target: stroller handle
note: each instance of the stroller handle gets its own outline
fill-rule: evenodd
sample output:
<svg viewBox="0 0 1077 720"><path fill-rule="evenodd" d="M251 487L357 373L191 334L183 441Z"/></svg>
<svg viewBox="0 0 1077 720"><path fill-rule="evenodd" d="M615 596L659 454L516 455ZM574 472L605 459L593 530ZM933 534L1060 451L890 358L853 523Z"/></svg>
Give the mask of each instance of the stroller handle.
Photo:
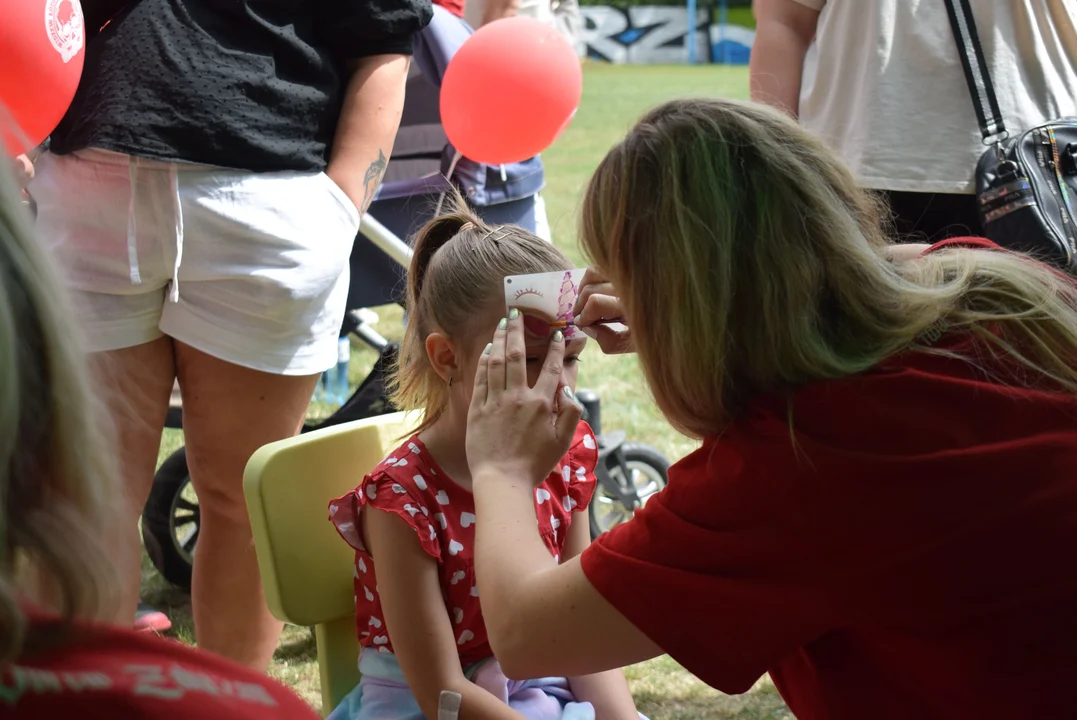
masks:
<svg viewBox="0 0 1077 720"><path fill-rule="evenodd" d="M368 213L364 213L361 219L360 232L394 261L406 270L410 265L413 253L412 248L405 242L400 239L377 220Z"/></svg>

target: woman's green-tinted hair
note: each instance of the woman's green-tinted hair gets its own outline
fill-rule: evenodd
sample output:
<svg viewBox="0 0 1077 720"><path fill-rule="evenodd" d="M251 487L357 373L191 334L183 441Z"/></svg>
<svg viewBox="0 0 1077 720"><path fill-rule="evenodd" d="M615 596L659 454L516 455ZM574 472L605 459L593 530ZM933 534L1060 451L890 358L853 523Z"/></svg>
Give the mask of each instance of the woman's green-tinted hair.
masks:
<svg viewBox="0 0 1077 720"><path fill-rule="evenodd" d="M901 350L918 346L918 336L941 325L980 336L985 343L1071 391L1077 390L1077 295L1071 280L1026 257L992 250L951 249L908 261L890 262L880 206L827 147L788 117L766 106L719 99L687 99L666 103L649 112L603 160L588 185L583 203L581 229L583 247L620 289L643 371L661 409L676 426L698 437L719 432L756 396L862 372Z"/></svg>

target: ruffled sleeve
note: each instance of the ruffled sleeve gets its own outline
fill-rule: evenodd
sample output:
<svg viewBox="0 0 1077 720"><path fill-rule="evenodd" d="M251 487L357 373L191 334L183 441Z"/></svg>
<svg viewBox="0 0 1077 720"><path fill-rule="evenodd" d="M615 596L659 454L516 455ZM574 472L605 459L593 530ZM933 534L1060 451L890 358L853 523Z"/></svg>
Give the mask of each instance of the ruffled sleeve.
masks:
<svg viewBox="0 0 1077 720"><path fill-rule="evenodd" d="M363 483L351 492L329 503L329 519L343 539L354 549L369 553L363 541L362 508L367 505L396 515L414 529L422 549L434 559L441 560L441 547L435 527L430 518L430 511L408 478L394 477L385 470L379 470L364 478Z"/></svg>
<svg viewBox="0 0 1077 720"><path fill-rule="evenodd" d="M580 422L572 446L562 462L562 478L567 488L567 496L573 500L565 510L579 512L585 511L590 503L597 485L595 471L598 460L597 441L594 433L586 422Z"/></svg>

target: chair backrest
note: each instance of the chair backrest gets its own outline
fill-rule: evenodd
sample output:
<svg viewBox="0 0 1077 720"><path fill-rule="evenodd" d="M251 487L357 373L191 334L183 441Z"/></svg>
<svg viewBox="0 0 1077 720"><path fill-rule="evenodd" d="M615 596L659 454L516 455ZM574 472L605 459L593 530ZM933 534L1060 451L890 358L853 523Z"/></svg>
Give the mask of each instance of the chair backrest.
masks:
<svg viewBox="0 0 1077 720"><path fill-rule="evenodd" d="M328 714L358 682L358 646L355 633L353 580L354 554L328 521L328 502L350 491L399 443L401 436L416 424L414 416L396 413L335 426L267 445L253 454L244 473L244 491L251 521L261 577L269 609L279 620L301 626L315 626L321 679L323 714Z"/></svg>

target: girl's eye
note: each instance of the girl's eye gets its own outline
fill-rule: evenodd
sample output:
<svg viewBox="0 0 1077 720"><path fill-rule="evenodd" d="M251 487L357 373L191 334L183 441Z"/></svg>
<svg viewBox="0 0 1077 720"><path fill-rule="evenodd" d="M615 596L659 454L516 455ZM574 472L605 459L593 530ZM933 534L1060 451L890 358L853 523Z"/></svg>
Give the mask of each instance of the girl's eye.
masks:
<svg viewBox="0 0 1077 720"><path fill-rule="evenodd" d="M566 365L581 363L581 359L577 356L565 357L564 361Z"/></svg>

